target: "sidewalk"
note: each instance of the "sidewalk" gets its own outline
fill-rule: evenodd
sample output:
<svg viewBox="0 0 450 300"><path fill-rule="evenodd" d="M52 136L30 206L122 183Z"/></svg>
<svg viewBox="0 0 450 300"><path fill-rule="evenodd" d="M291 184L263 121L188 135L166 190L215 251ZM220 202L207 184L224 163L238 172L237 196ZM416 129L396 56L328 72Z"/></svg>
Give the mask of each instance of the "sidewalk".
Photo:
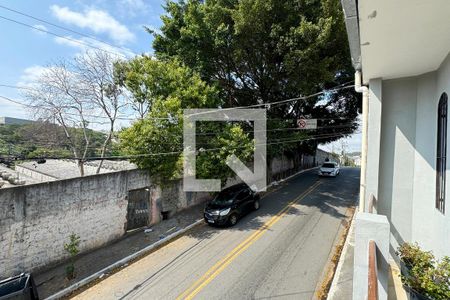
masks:
<svg viewBox="0 0 450 300"><path fill-rule="evenodd" d="M76 278L69 281L65 278L65 273L66 263L62 263L44 271L33 274L38 288L39 297L43 299L99 271L115 262L136 252L154 243L168 235L189 225L202 218L202 211L205 204L200 204L179 212L169 219L161 222L151 227L152 231L147 233L141 230L127 234L119 240L95 250L77 257L75 263Z"/></svg>
<svg viewBox="0 0 450 300"><path fill-rule="evenodd" d="M350 300L352 299L354 255L354 219L349 230L348 237L344 246L338 266L328 295L327 300L339 300L346 299ZM407 296L405 290L404 290L399 276L400 272L395 263L391 260L390 265L388 293L388 300L406 300Z"/></svg>
<svg viewBox="0 0 450 300"><path fill-rule="evenodd" d="M350 227L344 247L341 254L340 260L338 264L332 284L328 295L327 300L333 300L352 299L353 279L353 275L354 243L354 219L353 219Z"/></svg>

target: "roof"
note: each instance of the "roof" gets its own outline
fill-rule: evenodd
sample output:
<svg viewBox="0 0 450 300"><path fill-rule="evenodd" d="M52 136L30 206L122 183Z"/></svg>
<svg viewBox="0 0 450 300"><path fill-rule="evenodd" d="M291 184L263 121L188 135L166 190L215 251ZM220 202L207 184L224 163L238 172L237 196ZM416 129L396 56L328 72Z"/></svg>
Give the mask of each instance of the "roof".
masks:
<svg viewBox="0 0 450 300"><path fill-rule="evenodd" d="M390 79L420 75L438 69L449 53L450 47L450 22L448 22L448 14L450 10L450 1L444 0L425 1L421 0L341 0L343 8L353 64L356 70L362 70L364 85L370 80L375 78Z"/></svg>
<svg viewBox="0 0 450 300"><path fill-rule="evenodd" d="M19 166L38 173L52 177L56 179L66 179L71 178L80 177L80 172L77 164L75 160L58 159L47 159L45 163L39 164L34 161L25 162L18 165ZM128 162L122 162L104 161L100 173L108 173L117 171L135 169L136 167L135 165ZM84 165L84 171L85 175L92 175L96 174L97 168L99 162L86 162Z"/></svg>
<svg viewBox="0 0 450 300"><path fill-rule="evenodd" d="M248 185L245 183L239 183L226 188L221 191L221 192L228 193L235 193L242 190L242 189L247 188L248 188Z"/></svg>
<svg viewBox="0 0 450 300"><path fill-rule="evenodd" d="M4 188L16 186L21 185L31 184L38 183L39 181L23 174L21 174L12 169L7 167L7 166L0 164L0 188Z"/></svg>
<svg viewBox="0 0 450 300"><path fill-rule="evenodd" d="M343 7L345 22L346 27L349 41L350 51L353 65L356 70L361 70L361 52L360 45L359 28L357 8L357 4L356 0L341 0L342 7Z"/></svg>

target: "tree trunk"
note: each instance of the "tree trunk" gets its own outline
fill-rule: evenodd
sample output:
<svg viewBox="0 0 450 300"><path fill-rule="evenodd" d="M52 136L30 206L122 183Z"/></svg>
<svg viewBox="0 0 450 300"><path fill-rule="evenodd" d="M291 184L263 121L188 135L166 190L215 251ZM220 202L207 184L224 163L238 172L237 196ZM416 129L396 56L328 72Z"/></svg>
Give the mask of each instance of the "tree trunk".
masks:
<svg viewBox="0 0 450 300"><path fill-rule="evenodd" d="M110 141L111 141L114 128L114 122L112 122L111 125L110 131L106 139L103 144L101 154L101 159L96 171L96 174L99 174L104 160L106 149Z"/></svg>
<svg viewBox="0 0 450 300"><path fill-rule="evenodd" d="M79 158L77 162L78 166L78 167L80 171L80 176L83 177L84 175L84 162L80 159Z"/></svg>

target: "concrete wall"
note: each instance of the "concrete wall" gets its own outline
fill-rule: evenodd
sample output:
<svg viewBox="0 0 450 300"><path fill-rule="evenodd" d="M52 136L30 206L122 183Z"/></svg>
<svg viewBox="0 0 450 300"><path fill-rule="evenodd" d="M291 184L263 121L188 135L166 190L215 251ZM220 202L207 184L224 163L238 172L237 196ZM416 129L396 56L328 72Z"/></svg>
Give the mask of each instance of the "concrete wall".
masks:
<svg viewBox="0 0 450 300"><path fill-rule="evenodd" d="M0 277L5 277L24 271L30 271L58 261L67 257L63 247L72 233L78 234L81 238L80 250L86 251L103 245L124 235L127 209L127 198L128 190L142 188L150 185L150 180L146 173L141 171L131 171L106 174L18 187L0 189Z"/></svg>
<svg viewBox="0 0 450 300"><path fill-rule="evenodd" d="M161 185L152 184L151 180L146 172L138 170L130 170L41 183L37 184L0 189L0 279L25 271L29 272L58 262L67 258L64 246L73 232L81 237L80 250L84 252L104 245L121 237L126 231L128 196L130 190L149 188L149 224L161 222L161 212L167 212L171 215L185 208L205 201L211 198L211 193L201 193L183 192L182 180L171 181ZM272 166L279 174L290 175L289 170L298 171L292 159L284 157L275 161ZM303 159L307 160L307 165L300 165L300 168L310 167L314 157L304 156ZM327 153L322 151L323 156Z"/></svg>
<svg viewBox="0 0 450 300"><path fill-rule="evenodd" d="M378 188L374 179L367 182L367 190L378 190L378 198L377 209L378 213L386 215L391 223L391 255L399 244L405 241L416 241L425 249L432 250L439 257L450 254L450 196L449 192L450 182L447 182L446 215L441 213L435 208L435 187L436 175L435 171L437 132L437 108L439 99L443 91L450 95L450 57L447 58L437 71L414 77L390 80L383 80L382 85L382 101L380 149L378 159L376 151L369 152L368 163L379 161ZM450 161L447 159L447 169L450 169ZM447 174L446 181L450 180L450 174ZM375 125L369 122L369 135L370 127ZM368 174L368 178L374 174Z"/></svg>
<svg viewBox="0 0 450 300"><path fill-rule="evenodd" d="M15 166L15 171L20 174L22 174L29 177L41 182L52 181L57 180L57 178L37 171L31 170L22 166L18 165Z"/></svg>
<svg viewBox="0 0 450 300"><path fill-rule="evenodd" d="M389 260L389 223L386 216L368 213L362 213L360 212L356 214L355 223L354 265L353 272L353 299L367 299L368 291L369 257L369 241L374 241L376 245L376 253L378 288L378 300L387 299L388 294Z"/></svg>
<svg viewBox="0 0 450 300"><path fill-rule="evenodd" d="M323 163L327 158L332 159L329 153L323 150L317 149L315 155L307 155L299 153L293 157L288 157L284 155L280 157L274 158L270 161L268 168L268 181L270 182L285 178L301 170L313 167Z"/></svg>
<svg viewBox="0 0 450 300"><path fill-rule="evenodd" d="M333 157L331 157L330 153L327 152L320 149L317 149L316 152L316 165L320 165L324 163L326 159L334 160L333 159Z"/></svg>
<svg viewBox="0 0 450 300"><path fill-rule="evenodd" d="M449 55L437 71L429 74L419 76L417 105L420 110L417 114L416 134L415 177L414 185L413 232L412 240L418 241L420 245L426 249L430 249L439 257L450 254L450 176L449 172L450 168L450 159L447 158L446 191L446 212L443 214L435 208L436 157L437 139L437 111L439 99L444 91L450 96L450 57ZM447 149L447 156L448 158L450 147L448 144ZM450 141L450 136L448 136L446 141ZM448 122L448 128L450 128L450 122Z"/></svg>
<svg viewBox="0 0 450 300"><path fill-rule="evenodd" d="M414 177L414 157L416 102L416 79L401 79L399 80L384 81L382 86L383 94L382 121L380 151L380 164L379 185L383 188L380 188L377 208L377 212L387 216L391 224L391 231L393 235L391 239L392 245L391 253L405 240L411 240L413 187Z"/></svg>
<svg viewBox="0 0 450 300"><path fill-rule="evenodd" d="M368 143L367 156L371 158L367 160L366 171L366 190L365 201L366 199L365 207L368 207L368 202L372 194L377 200L379 197L378 192L380 160L379 159L380 148L381 126L382 104L382 79L376 79L370 80L369 101L368 123L371 125L368 128L368 134L367 141ZM360 160L354 164L360 165Z"/></svg>

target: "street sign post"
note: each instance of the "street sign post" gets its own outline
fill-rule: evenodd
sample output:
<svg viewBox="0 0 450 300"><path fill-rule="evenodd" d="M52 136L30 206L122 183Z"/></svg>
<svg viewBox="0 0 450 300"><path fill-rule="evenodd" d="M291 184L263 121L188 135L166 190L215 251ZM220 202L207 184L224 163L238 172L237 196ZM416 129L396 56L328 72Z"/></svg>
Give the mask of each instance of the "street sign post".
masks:
<svg viewBox="0 0 450 300"><path fill-rule="evenodd" d="M317 119L308 119L302 118L297 120L297 124L300 129L317 129Z"/></svg>

